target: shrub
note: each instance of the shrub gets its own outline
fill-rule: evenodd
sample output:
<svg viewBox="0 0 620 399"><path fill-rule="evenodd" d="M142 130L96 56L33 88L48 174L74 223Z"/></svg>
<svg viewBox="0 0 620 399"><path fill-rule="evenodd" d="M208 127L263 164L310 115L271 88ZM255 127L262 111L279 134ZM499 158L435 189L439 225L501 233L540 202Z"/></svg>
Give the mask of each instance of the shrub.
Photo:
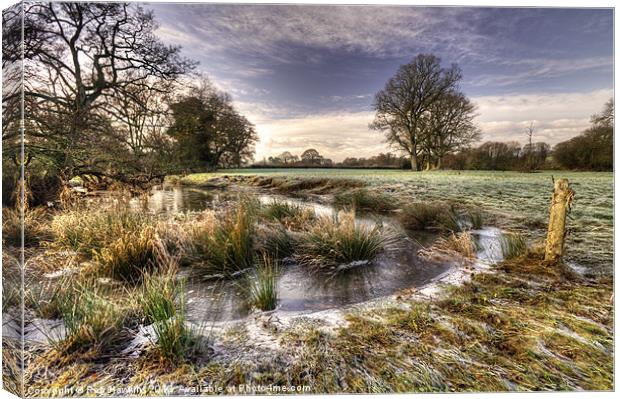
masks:
<svg viewBox="0 0 620 399"><path fill-rule="evenodd" d="M526 238L522 235L517 233L506 233L501 236L500 242L503 258L507 260L513 259L521 256L527 253L527 242Z"/></svg>
<svg viewBox="0 0 620 399"><path fill-rule="evenodd" d="M458 214L453 206L445 203L418 203L405 207L400 215L400 220L404 227L415 230L433 229L457 232L461 230Z"/></svg>
<svg viewBox="0 0 620 399"><path fill-rule="evenodd" d="M279 266L276 260L264 254L263 258L253 276L248 278L248 293L250 304L260 310L267 311L275 309L277 305L277 283L279 275Z"/></svg>
<svg viewBox="0 0 620 399"><path fill-rule="evenodd" d="M129 282L136 282L141 278L144 272L152 270L156 267L157 259L157 238L153 228L148 227L137 234L134 232L123 233L116 241L99 251L95 251L94 258L99 265L104 274L117 279Z"/></svg>
<svg viewBox="0 0 620 399"><path fill-rule="evenodd" d="M304 235L297 248L296 258L300 263L308 266L316 271L338 272L346 265L353 262L364 261L369 262L375 259L377 255L389 245L395 242L395 235L387 234L379 224L373 227L357 223L353 212L341 212L330 217L321 217L316 225Z"/></svg>
<svg viewBox="0 0 620 399"><path fill-rule="evenodd" d="M394 210L396 207L395 200L387 195L379 193L375 193L363 188L336 194L334 198L334 205L341 208L349 208L361 211L367 211L384 212Z"/></svg>

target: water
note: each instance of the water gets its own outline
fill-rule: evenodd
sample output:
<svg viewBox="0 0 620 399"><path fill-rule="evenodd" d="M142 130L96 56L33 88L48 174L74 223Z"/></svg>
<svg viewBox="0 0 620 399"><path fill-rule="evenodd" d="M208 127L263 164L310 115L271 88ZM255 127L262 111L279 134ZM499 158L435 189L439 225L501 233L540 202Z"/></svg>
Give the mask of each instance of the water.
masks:
<svg viewBox="0 0 620 399"><path fill-rule="evenodd" d="M437 235L424 232L406 232L396 249L390 249L376 259L373 263L356 267L342 272L333 278L309 273L303 266L285 261L278 284L278 312L310 312L342 307L394 294L401 290L425 285L455 265L419 258L417 251L435 241ZM247 305L246 290L241 286L247 281L243 278L232 280L207 280L188 271L186 285L187 312L189 321L200 322L212 320L234 320L247 316L250 310ZM166 187L154 191L147 204L151 211L166 214L215 208L228 198L226 192L219 190L206 190L182 187ZM314 209L317 215L330 215L335 211L331 206L262 193L255 193L261 203L269 203L276 198ZM482 230L474 232L481 243L479 256L484 259L494 260L497 255L493 237L495 233ZM358 218L359 222L366 224L380 223L398 228L398 224L393 218L376 215L363 215Z"/></svg>

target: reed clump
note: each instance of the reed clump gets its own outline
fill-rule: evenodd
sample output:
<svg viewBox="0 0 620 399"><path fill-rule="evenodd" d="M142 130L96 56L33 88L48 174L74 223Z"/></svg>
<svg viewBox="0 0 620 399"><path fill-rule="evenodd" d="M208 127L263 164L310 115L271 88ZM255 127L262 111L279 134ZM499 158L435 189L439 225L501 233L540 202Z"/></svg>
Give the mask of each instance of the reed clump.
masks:
<svg viewBox="0 0 620 399"><path fill-rule="evenodd" d="M138 232L128 232L124 233L112 243L98 251L94 251L94 259L103 274L127 282L134 283L141 279L145 272L149 272L157 267L157 252L158 238L153 227L148 227Z"/></svg>
<svg viewBox="0 0 620 399"><path fill-rule="evenodd" d="M528 250L527 239L522 234L516 233L504 233L500 240L500 244L503 257L505 260L509 260L517 258L522 256L526 254Z"/></svg>
<svg viewBox="0 0 620 399"><path fill-rule="evenodd" d="M276 259L274 259L264 254L257 267L253 276L248 277L247 283L250 305L262 311L270 311L276 308L278 299L277 284L280 272L280 267Z"/></svg>
<svg viewBox="0 0 620 399"><path fill-rule="evenodd" d="M54 299L54 306L64 323L68 335L62 342L63 351L77 351L95 349L102 349L118 341L127 310L123 305L116 300L115 294L110 287L100 284L94 279L89 279L82 281L75 281L70 288L58 292Z"/></svg>
<svg viewBox="0 0 620 399"><path fill-rule="evenodd" d="M474 237L468 232L452 233L447 237L440 238L434 246L438 250L456 253L466 258L476 258L477 246Z"/></svg>
<svg viewBox="0 0 620 399"><path fill-rule="evenodd" d="M252 267L254 256L254 245L256 209L252 204L242 201L235 209L220 216L211 213L201 221L195 224L188 233L186 248L183 257L184 262L193 265L211 273L230 275L236 272Z"/></svg>
<svg viewBox="0 0 620 399"><path fill-rule="evenodd" d="M83 254L89 254L93 251L97 251L111 244L121 236L137 234L146 227L154 224L154 218L147 213L135 211L118 206L100 210L79 208L68 211L54 217L51 223L51 227L56 243L64 247L70 248Z"/></svg>
<svg viewBox="0 0 620 399"><path fill-rule="evenodd" d="M404 227L413 230L439 230L457 232L462 230L460 225L458 213L453 205L446 203L417 203L404 207L400 215L400 220Z"/></svg>
<svg viewBox="0 0 620 399"><path fill-rule="evenodd" d="M259 236L262 243L261 250L270 256L276 259L282 259L290 257L294 254L296 243L296 234L288 230L280 225L276 225L278 226L266 228L261 230Z"/></svg>
<svg viewBox="0 0 620 399"><path fill-rule="evenodd" d="M397 207L394 198L384 194L370 191L364 188L360 188L336 194L334 197L334 204L336 207L348 209L354 209L360 211L383 212L388 212L393 210Z"/></svg>
<svg viewBox="0 0 620 399"><path fill-rule="evenodd" d="M303 207L303 206L285 201L275 199L261 208L261 215L268 220L272 220L280 222L285 227L296 230L304 228L316 218L314 211L310 208Z"/></svg>
<svg viewBox="0 0 620 399"><path fill-rule="evenodd" d="M380 225L370 226L362 224L355 220L355 212L340 212L330 217L321 217L302 238L297 247L295 257L297 261L309 267L315 271L323 271L336 272L344 266L356 262L371 262L385 249L396 242L396 236L388 232Z"/></svg>
<svg viewBox="0 0 620 399"><path fill-rule="evenodd" d="M162 251L164 247L159 247L159 263L158 272L144 275L141 292L138 298L140 307L144 317L145 323L152 326L154 333L153 342L160 358L167 362L184 359L193 345L194 340L190 330L186 325L186 319L184 289L184 285L182 281L177 280L178 260Z"/></svg>
<svg viewBox="0 0 620 399"><path fill-rule="evenodd" d="M33 246L45 240L49 239L50 234L45 222L46 213L43 208L29 208L24 211L22 221L22 214L20 209L3 207L2 212L2 239L5 244L17 247L22 246L22 226L23 224L24 246Z"/></svg>

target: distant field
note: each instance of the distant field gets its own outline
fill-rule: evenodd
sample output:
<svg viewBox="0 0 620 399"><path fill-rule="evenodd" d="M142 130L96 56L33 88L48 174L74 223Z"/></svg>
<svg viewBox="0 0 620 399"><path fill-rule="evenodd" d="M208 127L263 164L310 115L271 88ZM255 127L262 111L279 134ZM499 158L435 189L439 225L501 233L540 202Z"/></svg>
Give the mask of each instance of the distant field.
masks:
<svg viewBox="0 0 620 399"><path fill-rule="evenodd" d="M576 193L570 223L571 232L568 243L568 259L599 271L610 272L613 268L613 172L581 172L549 171L537 173L486 171L457 171L415 172L398 170L324 169L236 169L204 174L189 175L183 180L197 182L224 175L251 175L293 177L321 177L350 178L363 180L371 187L394 195L405 200L410 198L412 202L432 200L448 200L471 206L477 206L505 217L509 227L522 230L534 238L543 238L552 187L552 178L568 178Z"/></svg>

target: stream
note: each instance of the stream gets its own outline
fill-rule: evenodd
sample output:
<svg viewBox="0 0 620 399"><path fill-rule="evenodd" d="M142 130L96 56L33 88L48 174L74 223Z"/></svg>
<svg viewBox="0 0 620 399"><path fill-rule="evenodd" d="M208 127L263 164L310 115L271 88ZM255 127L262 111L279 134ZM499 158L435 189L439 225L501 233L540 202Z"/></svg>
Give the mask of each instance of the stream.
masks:
<svg viewBox="0 0 620 399"><path fill-rule="evenodd" d="M278 312L307 313L343 307L391 295L401 290L425 285L443 275L457 265L454 263L433 261L417 256L419 250L430 245L438 238L438 234L421 231L406 231L398 248L388 250L370 264L344 271L331 279L310 273L302 266L291 262L285 262L278 283ZM187 271L186 285L187 315L189 321L198 323L216 320L221 321L241 319L250 313L242 286L244 279L208 281L194 277ZM197 211L216 207L226 196L226 192L174 186L154 190L148 202L149 209L156 213L174 213L188 211ZM478 258L482 261L494 262L502 258L498 242L499 230L488 228L471 232L478 241ZM330 205L261 192L257 194L258 200L265 205L276 200L311 208L319 216L330 215L337 211ZM374 214L362 214L355 217L359 223L370 225L378 223L403 230L393 217Z"/></svg>

